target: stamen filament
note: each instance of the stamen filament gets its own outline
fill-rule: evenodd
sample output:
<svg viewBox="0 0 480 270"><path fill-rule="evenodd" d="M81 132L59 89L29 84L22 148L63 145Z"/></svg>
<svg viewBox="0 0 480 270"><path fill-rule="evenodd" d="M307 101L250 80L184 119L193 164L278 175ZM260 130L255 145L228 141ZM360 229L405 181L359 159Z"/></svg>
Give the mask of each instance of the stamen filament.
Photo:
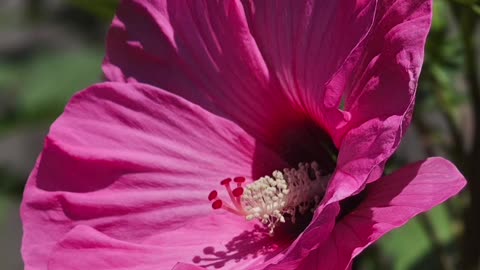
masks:
<svg viewBox="0 0 480 270"><path fill-rule="evenodd" d="M237 208L241 208L241 206L240 202L237 202L237 200L233 193L230 185L230 181L226 181L224 184L225 187L230 198L232 202L235 206Z"/></svg>
<svg viewBox="0 0 480 270"><path fill-rule="evenodd" d="M223 204L222 206L222 210L223 209L234 214L242 216L244 215L244 213L239 211L240 210L235 209L229 205L227 204Z"/></svg>
<svg viewBox="0 0 480 270"><path fill-rule="evenodd" d="M256 219L268 226L272 235L277 222L283 223L286 222L286 215L294 224L296 215L314 211L325 191L326 185L330 177L321 173L319 166L316 162L310 163L300 163L297 169L284 169L283 172L278 171L274 171L271 176L265 176L244 187L245 177L235 177L233 181L236 183L236 187L232 190L231 184L232 178L226 178L219 183L224 186L229 196L233 206L218 199L218 194L215 190L210 193L208 197L210 201L215 200L212 205L213 209L223 209L231 213L244 217L248 221Z"/></svg>

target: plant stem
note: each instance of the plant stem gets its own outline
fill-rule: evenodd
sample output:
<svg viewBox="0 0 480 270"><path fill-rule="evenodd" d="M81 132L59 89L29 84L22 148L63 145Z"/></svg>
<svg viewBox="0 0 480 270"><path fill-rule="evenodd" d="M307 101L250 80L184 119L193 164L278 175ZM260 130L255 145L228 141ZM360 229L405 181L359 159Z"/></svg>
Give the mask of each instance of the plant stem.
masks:
<svg viewBox="0 0 480 270"><path fill-rule="evenodd" d="M465 77L468 88L468 92L472 100L472 104L474 113L474 138L472 150L465 160L467 167L466 174L469 185L470 205L466 210L464 214L464 222L465 228L463 238L461 260L461 269L472 270L480 268L480 250L477 245L480 241L480 216L477 215L480 210L480 170L478 170L476 162L480 161L480 83L477 75L478 67L478 60L475 43L474 36L476 28L476 15L472 9L468 6L463 6L460 13L457 13L456 20L460 23L460 27L465 54Z"/></svg>
<svg viewBox="0 0 480 270"><path fill-rule="evenodd" d="M448 86L438 78L434 75L432 79L434 84L433 91L437 102L439 106L441 115L443 116L446 121L451 137L453 141L453 146L448 148L454 157L457 161L465 155L462 133L458 127L454 114L451 109L448 105L445 99L444 93L448 91Z"/></svg>

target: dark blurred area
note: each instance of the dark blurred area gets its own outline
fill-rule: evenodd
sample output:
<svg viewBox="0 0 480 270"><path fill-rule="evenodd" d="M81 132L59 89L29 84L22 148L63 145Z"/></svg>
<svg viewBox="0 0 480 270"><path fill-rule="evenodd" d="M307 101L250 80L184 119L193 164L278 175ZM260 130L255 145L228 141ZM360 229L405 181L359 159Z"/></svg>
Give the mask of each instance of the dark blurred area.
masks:
<svg viewBox="0 0 480 270"><path fill-rule="evenodd" d="M469 179L469 188L456 198L415 219L402 228L390 233L377 244L364 252L354 265L354 269L439 269L443 270L470 269L479 269L480 235L480 171L476 168L480 162L480 97L479 74L480 35L478 24L480 20L480 0L436 0L433 25L428 40L425 62L418 91L414 120L400 149L389 163L387 173L408 163L431 156L443 156L453 161ZM49 126L61 112L73 93L101 80L101 64L103 57L105 34L119 0L0 0L0 269L11 270L23 269L20 253L21 227L19 208L23 187L42 145Z"/></svg>
<svg viewBox="0 0 480 270"><path fill-rule="evenodd" d="M49 126L60 113L73 93L101 80L101 63L103 59L103 52L105 34L114 12L117 0L78 1L54 0L0 0L0 270L16 270L23 269L20 253L21 235L21 225L18 211L24 184L42 147L44 138Z"/></svg>

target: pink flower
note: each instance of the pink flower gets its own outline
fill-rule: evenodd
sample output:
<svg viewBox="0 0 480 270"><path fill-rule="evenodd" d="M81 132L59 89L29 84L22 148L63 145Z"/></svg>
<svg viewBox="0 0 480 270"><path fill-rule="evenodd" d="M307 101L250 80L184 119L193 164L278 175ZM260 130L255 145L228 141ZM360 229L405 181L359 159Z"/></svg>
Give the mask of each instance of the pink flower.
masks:
<svg viewBox="0 0 480 270"><path fill-rule="evenodd" d="M423 49L431 18L431 2L426 0L237 1L127 0L121 3L108 36L107 54L103 68L108 82L95 85L74 96L62 115L52 126L43 150L26 186L22 208L25 235L22 252L28 270L143 269L199 269L203 267L233 269L349 269L353 258L384 234L458 193L465 185L464 178L451 163L441 158L433 158L410 165L386 177L382 177L384 164L396 149L411 120L416 86L423 59ZM237 176L237 182L223 182L229 193L218 183L223 179Z"/></svg>

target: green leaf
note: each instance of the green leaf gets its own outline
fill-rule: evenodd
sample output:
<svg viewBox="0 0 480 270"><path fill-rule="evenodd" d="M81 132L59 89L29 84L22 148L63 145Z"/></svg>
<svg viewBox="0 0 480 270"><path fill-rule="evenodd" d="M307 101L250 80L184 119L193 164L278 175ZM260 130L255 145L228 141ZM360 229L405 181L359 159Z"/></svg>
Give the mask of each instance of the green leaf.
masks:
<svg viewBox="0 0 480 270"><path fill-rule="evenodd" d="M472 6L472 10L478 15L480 16L480 3L477 3Z"/></svg>
<svg viewBox="0 0 480 270"><path fill-rule="evenodd" d="M465 5L472 5L478 0L454 0L455 2Z"/></svg>
<svg viewBox="0 0 480 270"><path fill-rule="evenodd" d="M118 6L119 0L97 0L93 1L89 0L70 0L71 3L80 8L99 17L107 20L111 20L111 19L115 13L116 7Z"/></svg>
<svg viewBox="0 0 480 270"><path fill-rule="evenodd" d="M101 64L103 57L103 50L99 49L78 49L65 52L51 52L37 56L21 73L23 75L21 88L18 99L18 113L22 120L54 119L62 112L65 105L74 93L85 88L101 79Z"/></svg>
<svg viewBox="0 0 480 270"><path fill-rule="evenodd" d="M426 256L429 254L433 253L433 246L417 217L404 226L390 233L381 239L379 244L385 254L392 258L394 263L394 267L393 270L405 270L410 269ZM445 205L442 205L430 211L427 215L433 225L434 229L438 236L441 242L445 246L453 240L458 232L456 225L449 216Z"/></svg>
<svg viewBox="0 0 480 270"><path fill-rule="evenodd" d="M433 2L433 14L431 30L433 32L438 31L442 31L447 27L448 23L447 19L448 9L449 8L448 3L444 0L438 0Z"/></svg>

